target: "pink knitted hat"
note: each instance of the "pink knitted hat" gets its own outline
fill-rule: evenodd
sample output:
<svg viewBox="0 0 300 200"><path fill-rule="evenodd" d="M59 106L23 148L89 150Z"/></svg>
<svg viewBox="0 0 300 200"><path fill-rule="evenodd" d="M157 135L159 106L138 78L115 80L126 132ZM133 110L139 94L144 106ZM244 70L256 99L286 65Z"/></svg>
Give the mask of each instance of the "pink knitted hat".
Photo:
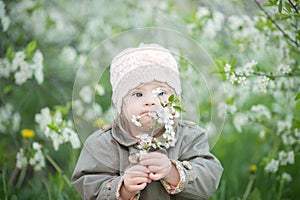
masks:
<svg viewBox="0 0 300 200"><path fill-rule="evenodd" d="M122 102L124 96L132 89L138 86L142 83L150 82L154 80L167 83L171 87L174 89L177 95L180 95L181 91L181 87L180 80L177 63L175 59L170 52L170 51L157 44L142 44L135 48L129 48L124 50L117 55L112 61L110 68L110 80L112 87L113 94L112 95L112 99L119 113L121 112Z"/></svg>

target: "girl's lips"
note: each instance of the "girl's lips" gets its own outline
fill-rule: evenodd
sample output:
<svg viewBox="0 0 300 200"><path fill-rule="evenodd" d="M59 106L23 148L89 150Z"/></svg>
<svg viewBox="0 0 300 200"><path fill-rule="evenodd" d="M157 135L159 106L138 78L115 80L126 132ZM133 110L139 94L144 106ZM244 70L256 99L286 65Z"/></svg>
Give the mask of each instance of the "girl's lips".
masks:
<svg viewBox="0 0 300 200"><path fill-rule="evenodd" d="M146 111L142 113L141 114L140 116L142 117L147 116L149 115L149 111Z"/></svg>
<svg viewBox="0 0 300 200"><path fill-rule="evenodd" d="M150 113L154 113L156 111L144 111L146 112L142 112L140 116L142 117L146 116L150 116Z"/></svg>

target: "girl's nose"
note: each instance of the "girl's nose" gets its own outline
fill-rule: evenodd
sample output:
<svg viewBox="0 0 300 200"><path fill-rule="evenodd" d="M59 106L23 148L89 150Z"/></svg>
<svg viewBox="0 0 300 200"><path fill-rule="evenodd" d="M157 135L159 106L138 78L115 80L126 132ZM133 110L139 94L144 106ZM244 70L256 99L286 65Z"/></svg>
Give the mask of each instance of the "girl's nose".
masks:
<svg viewBox="0 0 300 200"><path fill-rule="evenodd" d="M155 98L152 98L154 97L149 95L145 100L144 105L147 106L153 106L157 104L155 103L157 103Z"/></svg>
<svg viewBox="0 0 300 200"><path fill-rule="evenodd" d="M145 106L154 106L155 105L155 101L153 100L148 100L145 102Z"/></svg>

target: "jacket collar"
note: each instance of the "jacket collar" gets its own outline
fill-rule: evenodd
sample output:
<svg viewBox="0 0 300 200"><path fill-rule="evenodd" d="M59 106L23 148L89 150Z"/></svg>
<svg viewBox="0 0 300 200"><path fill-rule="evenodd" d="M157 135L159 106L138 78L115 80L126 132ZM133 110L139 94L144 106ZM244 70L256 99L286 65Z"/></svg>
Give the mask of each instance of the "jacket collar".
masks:
<svg viewBox="0 0 300 200"><path fill-rule="evenodd" d="M112 137L120 144L127 147L135 145L137 142L135 138L133 137L126 131L115 122L112 127Z"/></svg>

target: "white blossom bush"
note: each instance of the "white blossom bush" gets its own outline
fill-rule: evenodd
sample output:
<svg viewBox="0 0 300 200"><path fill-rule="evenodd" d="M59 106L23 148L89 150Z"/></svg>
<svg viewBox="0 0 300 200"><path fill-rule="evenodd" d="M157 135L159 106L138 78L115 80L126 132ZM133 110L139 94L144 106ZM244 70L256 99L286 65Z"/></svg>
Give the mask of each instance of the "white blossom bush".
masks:
<svg viewBox="0 0 300 200"><path fill-rule="evenodd" d="M299 197L298 185L300 140L300 103L299 12L299 2L294 0L288 1L277 0L261 1L256 0L248 1L168 1L124 1L121 7L118 0L106 1L93 0L86 2L77 0L71 1L21 0L23 1L0 1L0 133L2 138L0 146L2 152L0 161L2 181L0 185L1 199L25 198L36 199L80 199L68 183L77 155L80 144L73 124L86 122L98 127L110 122L108 115L112 111L110 99L111 91L108 79L82 87L79 96L73 100L73 112L81 119L72 124L67 103L71 101L73 83L77 69L85 63L99 68L93 61L86 62L89 52L100 42L115 34L135 28L154 26L173 29L187 35L204 47L214 60L218 70L212 72L222 75L226 92L226 100L208 102L206 98L201 98L198 105L187 104L193 97L192 92L188 93L183 98L187 111L200 115L200 125L206 127L210 117L210 104L217 104L220 108L226 106L226 114L221 108L218 115L227 117L223 132L213 150L215 155L220 159L225 169L219 188L211 199L295 199ZM203 86L189 64L180 61L180 69L183 78L188 79L197 90L193 91L199 97L207 95L201 90ZM97 103L87 109L86 105L95 99ZM102 117L95 119L95 111ZM83 76L89 77L88 70ZM215 91L222 90L217 85ZM61 105L57 110L55 105Z"/></svg>

